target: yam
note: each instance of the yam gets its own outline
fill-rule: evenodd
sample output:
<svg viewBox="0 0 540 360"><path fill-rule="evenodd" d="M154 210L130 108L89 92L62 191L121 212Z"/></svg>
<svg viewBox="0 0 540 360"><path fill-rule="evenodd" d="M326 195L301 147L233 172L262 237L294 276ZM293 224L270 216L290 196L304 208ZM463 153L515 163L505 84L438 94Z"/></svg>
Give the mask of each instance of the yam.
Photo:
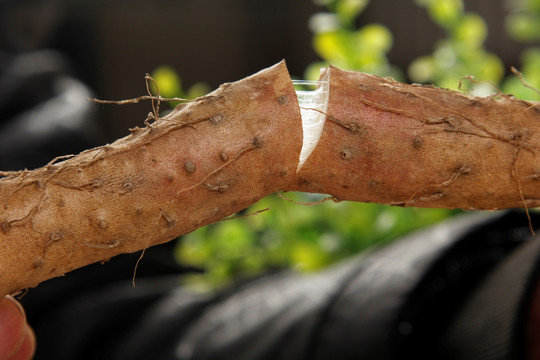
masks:
<svg viewBox="0 0 540 360"><path fill-rule="evenodd" d="M131 129L131 134L111 144L86 151L31 171L5 172L0 180L0 294L10 294L94 262L104 261L118 254L138 251L159 244L236 213L270 193L291 190L330 194L336 199L379 203L400 206L477 209L495 209L540 206L540 165L536 157L540 144L540 109L536 104L502 94L481 98L430 86L403 84L390 79L330 67L323 75L330 82L328 104L313 110L321 112L326 119L322 134L311 155L299 166L303 135L300 107L285 62L280 63L235 83L224 84L217 90L192 102L181 104L170 114L142 128Z"/></svg>

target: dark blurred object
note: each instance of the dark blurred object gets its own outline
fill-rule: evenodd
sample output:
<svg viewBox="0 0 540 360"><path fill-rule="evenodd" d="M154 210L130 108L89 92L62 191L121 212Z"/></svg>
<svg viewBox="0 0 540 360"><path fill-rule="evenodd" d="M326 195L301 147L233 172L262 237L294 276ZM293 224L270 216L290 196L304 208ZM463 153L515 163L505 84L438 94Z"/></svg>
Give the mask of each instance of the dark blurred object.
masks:
<svg viewBox="0 0 540 360"><path fill-rule="evenodd" d="M53 0L47 1L4 1L0 1L0 170L11 170L30 169L44 165L56 157L67 154L75 154L85 149L99 145L105 141L96 118L95 110L97 106L85 99L94 96L90 88L77 78L77 70L79 64L72 64L74 59L58 49L54 49L59 30L66 22L64 1Z"/></svg>
<svg viewBox="0 0 540 360"><path fill-rule="evenodd" d="M16 52L22 52L31 51L50 46L51 41L59 25L62 21L66 1L62 0L0 0L0 49Z"/></svg>
<svg viewBox="0 0 540 360"><path fill-rule="evenodd" d="M194 293L178 286L179 278L163 264L164 254L143 263L146 269L133 289L130 281L113 275L131 271L133 264L124 255L91 278L85 268L43 284L22 299L38 338L37 359L221 359L247 360L350 359L523 359L526 351L525 331L529 315L530 298L538 281L540 250L540 240L531 236L525 214L520 211L494 214L468 214L407 237L317 274L305 276L287 272L267 276L217 294ZM540 217L532 213L533 224L540 222ZM45 290L50 285L54 292Z"/></svg>
<svg viewBox="0 0 540 360"><path fill-rule="evenodd" d="M0 2L0 49L18 53L46 48L58 50L73 66L73 74L94 90L98 98L114 100L136 97L146 93L144 76L162 65L170 65L179 73L186 87L198 81L204 81L214 88L227 81L235 81L286 58L292 73L301 76L304 68L317 57L311 47L311 35L307 25L309 18L317 9L311 0L196 0L135 0L131 1L113 0L5 0ZM100 107L99 123L105 131L104 143L129 134L128 129L142 123L150 109L149 103L120 107L112 105Z"/></svg>
<svg viewBox="0 0 540 360"><path fill-rule="evenodd" d="M95 105L85 98L92 97L90 89L81 82L70 76L66 59L55 50L41 50L17 55L0 53L0 144L0 170L16 170L42 166L57 156L79 152L87 148L95 146L101 141L97 124L95 120Z"/></svg>

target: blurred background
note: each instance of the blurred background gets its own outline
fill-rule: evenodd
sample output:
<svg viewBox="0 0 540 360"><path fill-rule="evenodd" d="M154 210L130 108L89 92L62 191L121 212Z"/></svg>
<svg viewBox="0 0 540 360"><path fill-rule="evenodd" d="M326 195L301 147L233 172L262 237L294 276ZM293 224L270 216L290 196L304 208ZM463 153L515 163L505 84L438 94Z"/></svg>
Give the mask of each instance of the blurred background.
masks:
<svg viewBox="0 0 540 360"><path fill-rule="evenodd" d="M15 170L44 165L55 156L78 152L89 147L101 145L128 134L128 128L142 124L151 107L149 103L124 106L94 104L85 97L115 100L145 95L144 75L149 72L156 79L162 96L198 97L226 82L238 80L285 58L294 78L314 78L322 66L331 63L342 68L373 73L407 82L429 83L483 96L500 90L528 100L539 100L540 96L510 71L511 66L517 67L531 86L540 87L540 0L228 0L0 0L0 169ZM245 213L251 213L269 206L271 210L258 215L211 225L179 239L173 253L179 263L199 271L183 278L186 283L203 288L213 288L229 284L236 279L256 276L267 271L291 268L301 271L314 271L364 250L453 215L458 211L394 208L380 205L346 203L309 206L295 204L271 195ZM295 201L317 201L320 197L304 194L285 194Z"/></svg>

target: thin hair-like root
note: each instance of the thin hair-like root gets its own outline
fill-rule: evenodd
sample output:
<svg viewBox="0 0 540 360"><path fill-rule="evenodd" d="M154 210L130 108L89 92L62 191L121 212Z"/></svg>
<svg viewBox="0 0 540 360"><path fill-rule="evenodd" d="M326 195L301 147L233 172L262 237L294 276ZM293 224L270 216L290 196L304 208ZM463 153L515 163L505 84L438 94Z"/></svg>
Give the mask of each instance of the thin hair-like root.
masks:
<svg viewBox="0 0 540 360"><path fill-rule="evenodd" d="M164 102L174 102L178 101L183 102L191 102L195 100L189 99L184 98L176 97L169 98L160 96L152 95L144 95L135 98L119 100L105 100L93 98L86 98L87 101L103 104L114 104L119 105L132 104L136 104L142 101L155 99Z"/></svg>
<svg viewBox="0 0 540 360"><path fill-rule="evenodd" d="M134 267L132 279L132 285L135 289L136 285L136 276L139 265L143 258L148 247L148 244L146 247L142 249L141 254L137 260L135 265Z"/></svg>
<svg viewBox="0 0 540 360"><path fill-rule="evenodd" d="M189 102L194 100L176 97L170 98L165 98L160 95L159 88L156 81L150 74L146 73L145 78L145 82L146 90L148 95L141 96L134 98L130 99L118 100L104 100L92 98L85 98L89 101L97 103L106 104L118 104L116 105L133 104L138 103L142 100L151 100L152 112L148 114L147 118L145 119L144 124L150 128L152 128L151 120L158 121L160 113L160 105L162 101L170 102L172 101ZM155 87L156 91L156 95L153 94L150 88L150 81Z"/></svg>
<svg viewBox="0 0 540 360"><path fill-rule="evenodd" d="M266 207L266 208L250 213L241 215L234 215L220 220L215 223L229 220L233 220L248 217L255 216L259 214L270 210L271 209L270 207Z"/></svg>
<svg viewBox="0 0 540 360"><path fill-rule="evenodd" d="M491 82L486 80L482 81L476 80L473 76L469 75L467 75L462 77L459 81L458 86L458 90L462 91L462 87L468 96L469 95L471 94L470 90L464 86L463 81L463 80L467 80L474 84L488 84L495 92L496 96L500 95L504 95L504 94L496 85Z"/></svg>
<svg viewBox="0 0 540 360"><path fill-rule="evenodd" d="M237 154L225 163L209 173L200 181L184 189L179 190L176 194L175 198L171 201L169 205L178 198L181 194L185 192L193 189L204 184L209 178L217 173L238 159L241 155L250 150L258 147L254 144L244 148L237 152Z"/></svg>
<svg viewBox="0 0 540 360"><path fill-rule="evenodd" d="M21 299L28 294L29 290L27 287L7 296L10 296L19 300Z"/></svg>
<svg viewBox="0 0 540 360"><path fill-rule="evenodd" d="M224 164L220 166L206 175L202 180L186 188L182 189L177 192L175 197L170 201L165 210L166 210L172 206L173 202L179 198L182 193L186 192L204 184L209 178L217 173L235 161L246 152L259 146L257 144L253 144L246 147L237 152L234 157L233 157ZM139 258L136 263L132 280L133 286L135 286L135 282L136 272L140 262L144 256L146 249L151 245L148 241L144 247ZM162 210L158 219L151 231L155 231L158 225L159 221L162 217L164 211ZM254 214L256 214L267 210L265 209Z"/></svg>
<svg viewBox="0 0 540 360"><path fill-rule="evenodd" d="M346 123L335 117L334 116L319 109L307 107L300 107L301 109L310 110L321 113L321 114L325 115L327 119L348 130L354 132L358 132L359 128L357 124L353 123Z"/></svg>
<svg viewBox="0 0 540 360"><path fill-rule="evenodd" d="M511 69L512 73L513 73L519 77L522 83L525 87L530 89L532 90L539 95L540 95L540 90L539 90L527 83L527 82L521 72L516 69L516 68L512 66Z"/></svg>
<svg viewBox="0 0 540 360"><path fill-rule="evenodd" d="M311 206L321 204L328 201L332 201L335 203L339 203L340 201L339 199L333 196L328 196L324 198L321 200L314 202L298 202L289 198L285 196L280 192L275 193L281 198L294 204L299 205Z"/></svg>
<svg viewBox="0 0 540 360"><path fill-rule="evenodd" d="M146 88L148 94L151 98L151 104L155 121L158 121L159 117L160 105L160 99L159 101L160 95L159 88L156 81L152 78L150 74L147 73L145 76L145 80ZM153 95L150 89L150 81L153 83L156 89L157 101L157 106L156 103L156 96Z"/></svg>
<svg viewBox="0 0 540 360"><path fill-rule="evenodd" d="M517 147L512 160L511 169L512 178L516 181L518 188L520 198L523 204L528 221L529 230L534 237L535 233L532 224L532 222L527 204L523 194L521 183L518 176L516 168L516 163L522 148L520 143L518 147L517 140L518 140L516 137L516 145Z"/></svg>

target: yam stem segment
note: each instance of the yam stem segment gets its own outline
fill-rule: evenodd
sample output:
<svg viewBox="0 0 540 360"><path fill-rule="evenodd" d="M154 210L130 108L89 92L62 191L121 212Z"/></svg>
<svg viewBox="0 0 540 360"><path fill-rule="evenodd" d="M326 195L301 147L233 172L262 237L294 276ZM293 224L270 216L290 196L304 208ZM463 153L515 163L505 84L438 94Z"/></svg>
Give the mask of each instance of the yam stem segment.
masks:
<svg viewBox="0 0 540 360"><path fill-rule="evenodd" d="M538 104L517 99L512 96L498 93L485 98L470 96L457 92L424 85L409 85L372 75L341 70L335 67L329 67L330 89L326 123L318 144L297 175L293 190L330 194L336 199L419 207L477 209L497 209L523 207L536 207L540 205L540 159L537 155L540 148L540 108Z"/></svg>
<svg viewBox="0 0 540 360"><path fill-rule="evenodd" d="M224 84L217 90L192 102L179 105L172 113L147 125L144 129L134 128L130 135L109 145L89 150L61 162L53 162L37 170L5 173L0 182L0 294L13 293L88 264L106 260L120 253L134 252L169 240L236 213L270 193L286 189L294 179L302 142L301 116L294 89L285 64L280 63L235 83Z"/></svg>
<svg viewBox="0 0 540 360"><path fill-rule="evenodd" d="M537 155L540 145L540 109L536 104L501 94L480 98L429 86L409 85L371 75L345 71L330 66L320 78L330 86L314 104L300 107L286 64L282 62L242 80L222 85L218 90L192 102L182 104L163 119L154 113L154 122L145 122L147 127L131 129L132 134L111 144L52 161L36 171L0 172L0 294L13 293L88 264L106 260L120 253L134 252L164 242L231 215L274 192L294 190L330 194L332 199L373 202L402 206L478 209L495 209L540 206L540 163ZM315 120L302 128L302 114ZM308 129L319 129L309 134Z"/></svg>

